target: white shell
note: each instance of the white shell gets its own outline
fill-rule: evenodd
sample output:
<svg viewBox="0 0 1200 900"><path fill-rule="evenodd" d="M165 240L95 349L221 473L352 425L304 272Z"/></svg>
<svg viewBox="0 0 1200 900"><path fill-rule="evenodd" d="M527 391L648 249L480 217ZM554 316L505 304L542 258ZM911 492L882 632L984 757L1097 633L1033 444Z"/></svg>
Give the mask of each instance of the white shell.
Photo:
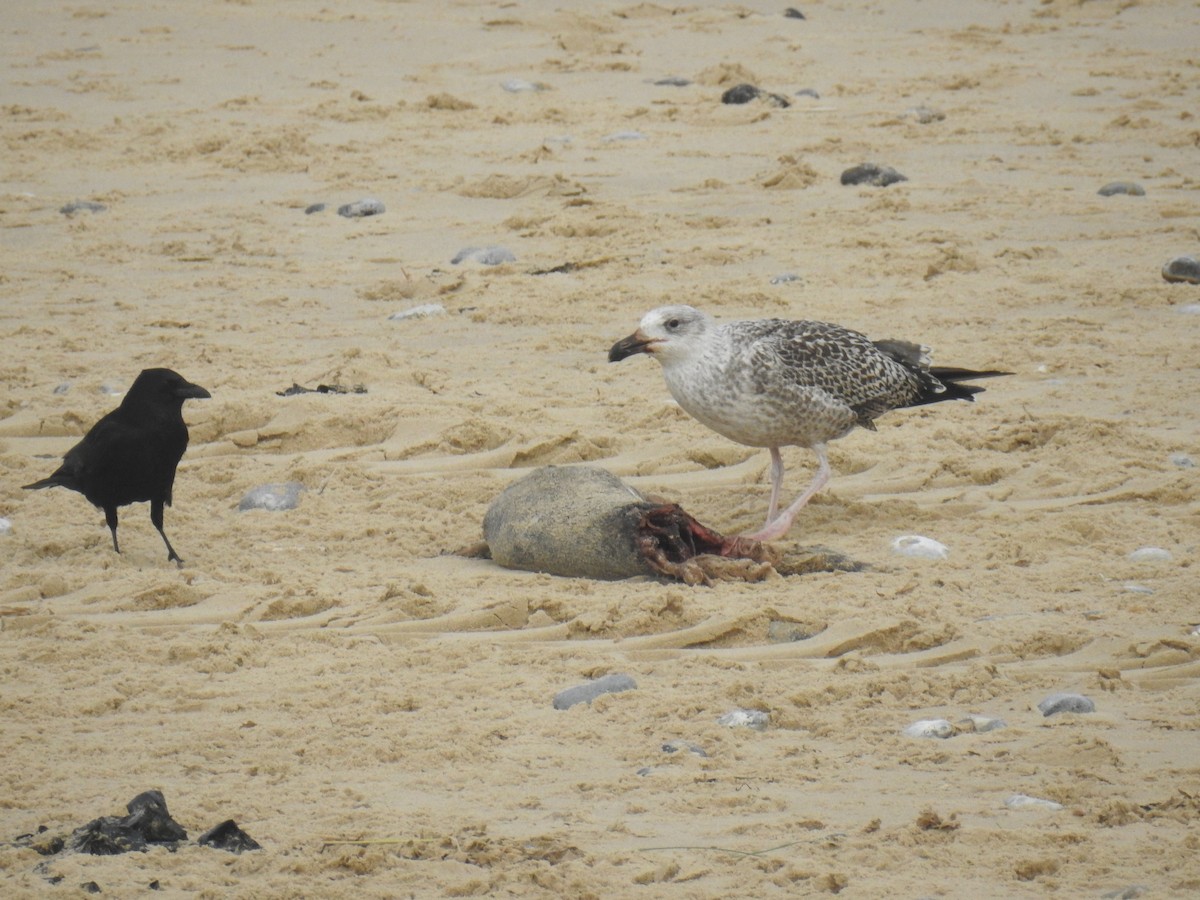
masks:
<svg viewBox="0 0 1200 900"><path fill-rule="evenodd" d="M1051 810L1060 810L1064 809L1063 805L1053 801L1021 794L1014 794L1005 800L1005 806L1011 809L1016 809L1039 808Z"/></svg>
<svg viewBox="0 0 1200 900"><path fill-rule="evenodd" d="M736 709L716 719L717 723L729 727L747 727L757 730L765 730L769 723L769 714L760 710Z"/></svg>
<svg viewBox="0 0 1200 900"><path fill-rule="evenodd" d="M391 314L388 318L392 320L420 319L438 316L446 315L447 311L443 305L438 303L421 305Z"/></svg>
<svg viewBox="0 0 1200 900"><path fill-rule="evenodd" d="M899 555L915 558L936 560L947 559L949 551L948 547L933 539L918 535L904 535L893 539L891 546L892 550Z"/></svg>
<svg viewBox="0 0 1200 900"><path fill-rule="evenodd" d="M1173 558L1170 551L1163 548L1155 547L1143 547L1128 553L1128 559L1134 562L1146 562L1169 561Z"/></svg>

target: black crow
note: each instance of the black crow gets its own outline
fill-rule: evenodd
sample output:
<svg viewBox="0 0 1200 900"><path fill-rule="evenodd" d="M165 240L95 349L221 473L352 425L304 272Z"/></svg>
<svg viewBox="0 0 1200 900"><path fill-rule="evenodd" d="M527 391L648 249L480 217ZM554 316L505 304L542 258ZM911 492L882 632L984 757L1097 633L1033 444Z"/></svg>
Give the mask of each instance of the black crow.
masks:
<svg viewBox="0 0 1200 900"><path fill-rule="evenodd" d="M61 466L51 476L23 487L33 490L61 486L81 493L94 505L103 510L113 538L114 551L120 553L117 539L118 507L137 502L151 502L151 519L168 548L168 559L183 564L163 530L164 505L171 505L176 468L188 444L188 431L181 412L184 399L212 397L209 392L168 368L143 369L117 408L100 419L77 445L68 451Z"/></svg>

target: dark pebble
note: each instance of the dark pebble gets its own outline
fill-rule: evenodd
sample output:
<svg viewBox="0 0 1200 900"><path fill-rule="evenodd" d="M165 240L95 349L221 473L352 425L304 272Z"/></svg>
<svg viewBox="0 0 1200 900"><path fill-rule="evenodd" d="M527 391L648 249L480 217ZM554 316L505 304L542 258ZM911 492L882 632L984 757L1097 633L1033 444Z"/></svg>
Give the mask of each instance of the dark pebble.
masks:
<svg viewBox="0 0 1200 900"><path fill-rule="evenodd" d="M304 213L308 215L321 212L325 210L327 205L324 203L315 203L305 208Z"/></svg>
<svg viewBox="0 0 1200 900"><path fill-rule="evenodd" d="M637 689L637 685L632 677L622 674L612 674L559 692L554 698L552 706L556 709L565 710L577 704L585 702L589 703L597 697L607 693L620 692Z"/></svg>
<svg viewBox="0 0 1200 900"><path fill-rule="evenodd" d="M758 98L762 92L755 86L748 84L739 84L725 91L721 97L721 102L725 104L744 104Z"/></svg>
<svg viewBox="0 0 1200 900"><path fill-rule="evenodd" d="M654 84L658 86L669 86L682 87L690 85L692 81L686 78L677 76L670 76L655 81Z"/></svg>
<svg viewBox="0 0 1200 900"><path fill-rule="evenodd" d="M107 210L106 206L99 203L88 201L75 201L60 208L59 212L65 215L70 216L79 211L86 211L96 213L102 212Z"/></svg>
<svg viewBox="0 0 1200 900"><path fill-rule="evenodd" d="M157 790L141 793L127 804L129 815L124 817L106 816L100 817L73 832L67 845L69 849L96 855L109 855L146 850L149 844L164 844L187 840L187 832L170 817L163 795Z"/></svg>
<svg viewBox="0 0 1200 900"><path fill-rule="evenodd" d="M230 819L225 821L203 833L197 840L200 845L207 846L239 854L242 852L261 849L261 845L239 828L234 820Z"/></svg>
<svg viewBox="0 0 1200 900"><path fill-rule="evenodd" d="M796 92L796 96L804 96L816 99L820 99L820 95L817 90L810 88L804 88Z"/></svg>
<svg viewBox="0 0 1200 900"><path fill-rule="evenodd" d="M385 212L385 206L381 201L373 199L365 199L356 202L340 206L337 211L339 215L349 218L364 217L379 215Z"/></svg>
<svg viewBox="0 0 1200 900"><path fill-rule="evenodd" d="M94 881L89 881L80 885L80 888L87 893L97 894L102 892L102 890L98 884Z"/></svg>
<svg viewBox="0 0 1200 900"><path fill-rule="evenodd" d="M856 185L865 184L882 187L909 180L908 178L891 167L865 163L846 170L841 174L841 185Z"/></svg>
<svg viewBox="0 0 1200 900"><path fill-rule="evenodd" d="M794 8L790 7L784 11L784 16L788 18L800 19L802 20L806 18L802 12Z"/></svg>
<svg viewBox="0 0 1200 900"><path fill-rule="evenodd" d="M1175 283L1182 282L1194 284L1200 284L1200 262L1195 258L1187 256L1179 256L1164 264L1161 271L1164 280Z"/></svg>
<svg viewBox="0 0 1200 900"><path fill-rule="evenodd" d="M1132 182L1118 181L1107 184L1098 190L1098 194L1102 196L1124 195L1137 196L1145 196L1145 189L1140 185Z"/></svg>

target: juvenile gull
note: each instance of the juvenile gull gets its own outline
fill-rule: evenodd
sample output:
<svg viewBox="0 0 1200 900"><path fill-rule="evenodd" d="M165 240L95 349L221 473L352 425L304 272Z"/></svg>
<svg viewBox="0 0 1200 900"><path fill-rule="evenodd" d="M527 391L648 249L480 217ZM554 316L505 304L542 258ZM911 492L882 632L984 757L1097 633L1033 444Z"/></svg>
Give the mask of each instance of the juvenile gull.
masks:
<svg viewBox="0 0 1200 900"><path fill-rule="evenodd" d="M760 541L776 540L788 531L799 511L831 477L826 444L859 426L875 431L874 420L890 410L954 399L971 400L982 388L960 382L1009 374L995 370L979 371L931 366L928 347L900 340L872 341L860 333L824 322L769 319L720 323L692 306L674 305L652 310L643 317L636 331L612 346L608 361L617 362L637 353L651 354L661 363L668 389L683 409L703 424L736 442L770 449L772 487L766 525L747 537ZM792 445L811 448L820 464L811 484L788 508L778 512L784 469L779 448Z"/></svg>

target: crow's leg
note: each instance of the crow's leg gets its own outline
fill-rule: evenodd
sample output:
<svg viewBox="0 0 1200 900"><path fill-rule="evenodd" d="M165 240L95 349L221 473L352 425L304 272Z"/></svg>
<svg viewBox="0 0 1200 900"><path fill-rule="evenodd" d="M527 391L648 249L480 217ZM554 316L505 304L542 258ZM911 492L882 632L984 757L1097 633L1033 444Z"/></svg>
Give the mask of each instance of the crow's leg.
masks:
<svg viewBox="0 0 1200 900"><path fill-rule="evenodd" d="M111 506L109 507L104 507L104 511L107 525L110 529L112 535L114 550L120 554L117 537L118 518L117 507Z"/></svg>
<svg viewBox="0 0 1200 900"><path fill-rule="evenodd" d="M164 504L161 499L151 500L151 518L152 522L160 534L168 550L168 561L176 561L181 567L183 562L174 549L166 535L163 526Z"/></svg>

